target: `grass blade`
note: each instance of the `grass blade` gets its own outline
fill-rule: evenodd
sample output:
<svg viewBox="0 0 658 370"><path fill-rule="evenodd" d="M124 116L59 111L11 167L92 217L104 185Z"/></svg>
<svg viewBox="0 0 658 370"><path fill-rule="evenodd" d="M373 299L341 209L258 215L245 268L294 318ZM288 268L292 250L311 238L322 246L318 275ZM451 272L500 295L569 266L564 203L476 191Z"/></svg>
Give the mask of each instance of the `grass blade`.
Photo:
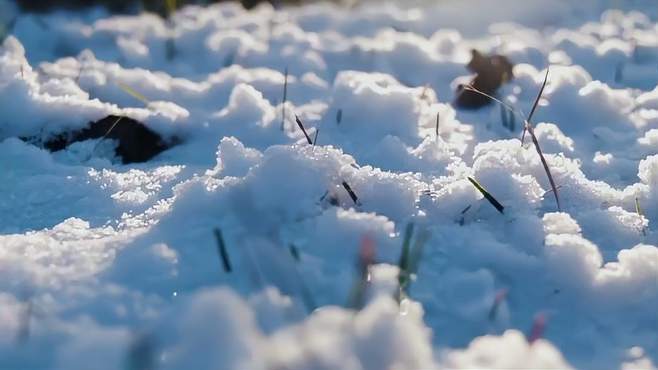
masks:
<svg viewBox="0 0 658 370"><path fill-rule="evenodd" d="M290 244L289 246L289 250L291 255L295 260L296 262L300 262L300 257L298 249L294 244Z"/></svg>
<svg viewBox="0 0 658 370"><path fill-rule="evenodd" d="M425 229L418 233L412 247L411 242L414 231L414 225L411 221L407 226L405 230L401 254L398 264L399 271L398 276L398 290L395 297L399 304L402 300L402 299L408 295L408 288L412 281L412 277L416 274L420 260L423 254L424 246L431 235Z"/></svg>
<svg viewBox="0 0 658 370"><path fill-rule="evenodd" d="M347 305L348 308L356 309L360 309L365 302L365 295L370 279L370 266L375 263L375 245L374 240L367 236L362 239L361 243L359 255L357 263L357 268L358 276L354 283L350 293Z"/></svg>
<svg viewBox="0 0 658 370"><path fill-rule="evenodd" d="M136 334L129 348L126 360L127 370L156 370L156 350L154 341L150 335L144 333L142 334Z"/></svg>
<svg viewBox="0 0 658 370"><path fill-rule="evenodd" d="M344 182L343 180L342 185L348 193L355 205L360 205L360 203L357 196L349 185L345 180Z"/></svg>
<svg viewBox="0 0 658 370"><path fill-rule="evenodd" d="M119 116L117 119L103 136L102 139L105 139L111 132L116 126L123 118L123 116Z"/></svg>
<svg viewBox="0 0 658 370"><path fill-rule="evenodd" d="M221 230L218 228L214 228L214 234L216 239L218 250L221 260L224 271L228 273L232 272L232 268L229 257L227 252L226 247Z"/></svg>
<svg viewBox="0 0 658 370"><path fill-rule="evenodd" d="M146 97L129 86L122 83L121 82L117 82L117 86L120 88L125 92L133 97L146 105L148 105L150 102Z"/></svg>
<svg viewBox="0 0 658 370"><path fill-rule="evenodd" d="M313 312L317 307L314 297L307 285L300 272L296 265L293 266L293 270L299 283L299 287L301 299L306 309L309 314ZM299 253L299 249L293 244L289 244L289 251L296 264L297 263L301 262L301 257Z"/></svg>
<svg viewBox="0 0 658 370"><path fill-rule="evenodd" d="M116 120L110 127L108 130L94 146L92 149L91 154L92 158L95 153L98 147L107 137L118 124L124 117L123 116L119 116Z"/></svg>
<svg viewBox="0 0 658 370"><path fill-rule="evenodd" d="M548 80L549 69L547 68L546 74L540 90L533 105L530 113L526 119L524 119L524 128L521 140L522 146L527 132L531 137L536 150L540 157L543 166L549 180L550 185L555 197L558 209L561 211L561 206L556 186L548 165L541 149L533 128L530 122L535 112ZM463 88L480 94L504 106L514 114L519 114L514 109L500 100L473 87L469 85L465 85Z"/></svg>
<svg viewBox="0 0 658 370"><path fill-rule="evenodd" d="M540 147L538 140L534 132L534 128L531 125L527 124L527 131L531 137L535 148L540 158L543 167L547 176L554 196L557 204L558 211L561 211L561 206L558 193L556 184L555 183L549 167L547 162Z"/></svg>
<svg viewBox="0 0 658 370"><path fill-rule="evenodd" d="M623 75L623 70L624 64L622 63L618 63L615 69L614 79L615 83L620 84L622 83L624 78Z"/></svg>
<svg viewBox="0 0 658 370"><path fill-rule="evenodd" d="M640 206L640 203L638 197L635 197L635 207L637 215L642 219L644 218L644 214ZM643 224L642 227L641 231L644 236L646 236L646 228Z"/></svg>
<svg viewBox="0 0 658 370"><path fill-rule="evenodd" d="M308 287L299 270L295 264L292 268L296 276L298 283L299 293L303 304L308 314L312 313L317 307L318 307L311 291ZM296 264L297 263L301 262L301 257L300 257L298 248L293 244L289 244L289 251Z"/></svg>
<svg viewBox="0 0 658 370"><path fill-rule="evenodd" d="M503 126L504 127L509 129L507 121L508 119L507 112L504 107L505 106L499 105L500 106L501 122Z"/></svg>
<svg viewBox="0 0 658 370"><path fill-rule="evenodd" d="M307 310L309 314L311 313L318 307L313 296L299 273L298 274L300 286L300 292L303 303Z"/></svg>
<svg viewBox="0 0 658 370"><path fill-rule="evenodd" d="M286 65L284 73L284 87L283 92L282 107L282 111L281 130L283 131L285 127L285 111L287 100L288 78L288 68Z"/></svg>
<svg viewBox="0 0 658 370"><path fill-rule="evenodd" d="M4 42L4 41L8 35L9 36L12 32L16 23L18 16L15 16L5 24L1 22L0 23L0 43Z"/></svg>
<svg viewBox="0 0 658 370"><path fill-rule="evenodd" d="M429 231L425 230L421 230L417 235L416 239L412 248L410 252L408 266L408 271L412 274L416 274L423 254L424 248L431 235Z"/></svg>
<svg viewBox="0 0 658 370"><path fill-rule="evenodd" d="M523 122L524 121L523 114L509 105L505 103L499 99L482 91L481 91L474 87L470 85L464 85L462 89L471 91L486 97L499 104L507 110L514 121L515 121L514 117L519 116ZM521 141L523 144L525 136L525 125Z"/></svg>
<svg viewBox="0 0 658 370"><path fill-rule="evenodd" d="M172 60L176 56L177 52L174 39L174 27L173 23L172 18L177 9L177 0L165 0L166 19L166 23L168 28L169 34L165 44L166 48L166 56L167 60Z"/></svg>
<svg viewBox="0 0 658 370"><path fill-rule="evenodd" d="M507 128L510 132L514 132L516 130L515 123L515 117L516 117L511 111L507 110L504 106L500 105L499 105L501 109L500 110L501 120L503 127Z"/></svg>
<svg viewBox="0 0 658 370"><path fill-rule="evenodd" d="M165 2L167 13L169 17L176 11L177 7L177 1L175 0L165 0Z"/></svg>
<svg viewBox="0 0 658 370"><path fill-rule="evenodd" d="M521 140L522 146L524 143L525 137L528 130L531 124L532 118L533 117L537 107L542 95L547 82L549 71L549 67L547 69L544 80L541 87L539 92L534 102L529 115L525 120L524 129Z"/></svg>
<svg viewBox="0 0 658 370"><path fill-rule="evenodd" d="M316 129L315 136L314 134L313 144L311 145L316 146L317 141L319 133L319 129Z"/></svg>
<svg viewBox="0 0 658 370"><path fill-rule="evenodd" d="M19 320L19 324L16 336L16 342L19 344L25 344L29 340L31 333L31 327L30 323L32 319L34 312L33 302L30 298L25 304L23 309L21 312Z"/></svg>
<svg viewBox="0 0 658 370"><path fill-rule="evenodd" d="M398 280L400 293L405 289L409 282L409 272L410 244L414 229L414 224L415 223L411 222L407 224L404 235L401 254L398 264L399 270Z"/></svg>
<svg viewBox="0 0 658 370"><path fill-rule="evenodd" d="M540 312L535 316L531 330L530 334L528 337L528 342L532 344L538 339L542 338L544 332L547 324L547 317L545 313Z"/></svg>
<svg viewBox="0 0 658 370"><path fill-rule="evenodd" d="M474 186L484 197L486 199L496 208L496 210L502 214L504 213L504 206L493 197L480 183L473 178L472 177L468 177L468 179Z"/></svg>
<svg viewBox="0 0 658 370"><path fill-rule="evenodd" d="M641 209L638 197L635 197L635 206L636 212L639 216L643 217L644 215L642 209Z"/></svg>
<svg viewBox="0 0 658 370"><path fill-rule="evenodd" d="M490 310L488 316L489 321L494 321L498 313L499 308L503 301L504 301L508 294L508 289L503 289L499 290L496 294L494 301Z"/></svg>
<svg viewBox="0 0 658 370"><path fill-rule="evenodd" d="M309 145L313 145L313 142L307 132L302 122L297 115L295 115L296 123L303 133Z"/></svg>
<svg viewBox="0 0 658 370"><path fill-rule="evenodd" d="M533 128L531 121L547 83L549 72L549 67L547 69L544 80L530 112L530 113L525 121L524 130L522 138L522 145L526 132L530 135L536 150L539 156L548 179L555 198L558 210L561 211L561 206L556 185L547 162L544 156Z"/></svg>
<svg viewBox="0 0 658 370"><path fill-rule="evenodd" d="M463 85L463 89L471 91L486 97L498 103L503 106L511 112L515 114L518 114L514 108L503 102L497 98L478 89L470 85Z"/></svg>
<svg viewBox="0 0 658 370"><path fill-rule="evenodd" d="M459 224L460 226L464 226L465 222L465 214L471 209L472 205L469 205L466 207L460 212L461 216L459 220Z"/></svg>
<svg viewBox="0 0 658 370"><path fill-rule="evenodd" d="M549 73L549 68L547 68L547 69L544 80L541 87L539 92L535 100L531 110L527 118L528 123L532 122L533 117L539 102L543 94L543 92L547 83L547 81Z"/></svg>

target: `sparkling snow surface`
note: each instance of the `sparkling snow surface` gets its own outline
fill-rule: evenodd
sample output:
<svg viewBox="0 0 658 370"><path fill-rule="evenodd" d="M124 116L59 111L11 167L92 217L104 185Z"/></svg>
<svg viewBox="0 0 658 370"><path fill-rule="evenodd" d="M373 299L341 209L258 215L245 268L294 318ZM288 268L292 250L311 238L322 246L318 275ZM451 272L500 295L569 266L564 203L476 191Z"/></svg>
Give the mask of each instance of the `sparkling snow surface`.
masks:
<svg viewBox="0 0 658 370"><path fill-rule="evenodd" d="M248 12L234 4L183 8L168 23L153 15L111 16L98 9L87 13L19 14L7 0L0 0L0 22L16 20L0 51L0 369L120 369L151 361L156 369L422 370L440 368L522 368L655 369L658 359L658 11L654 0L605 1L485 0L440 1L420 8L371 2L350 10L325 4L276 10L265 5ZM451 105L456 84L467 76L471 48L508 56L515 64L513 80L498 92L500 99L527 114L551 64L548 84L534 119L536 133L557 186L563 210L559 212L540 159L530 140L521 145L521 119L512 132L502 125L499 105L475 111L456 111ZM54 154L22 141L18 137L48 138L110 115L121 114L140 120L165 137L179 137L182 143L146 163L122 166L113 153L113 141L88 140ZM409 222L430 233L416 277L400 306L394 299L404 229ZM357 259L364 236L375 242L377 264L372 266L366 306L360 312L344 308L357 275ZM223 272L213 233L221 227L234 272ZM506 208L501 215L467 179L475 177ZM310 146L294 122L297 113L312 138L319 129L316 146ZM529 343L531 328L544 318L543 338ZM304 303L305 291L320 308L308 313ZM346 181L360 200L356 206L341 184ZM286 67L289 72L285 110L282 104ZM127 92L125 85L147 98L142 102ZM299 250L299 263L288 253L291 244ZM439 138L434 133L439 114Z"/></svg>

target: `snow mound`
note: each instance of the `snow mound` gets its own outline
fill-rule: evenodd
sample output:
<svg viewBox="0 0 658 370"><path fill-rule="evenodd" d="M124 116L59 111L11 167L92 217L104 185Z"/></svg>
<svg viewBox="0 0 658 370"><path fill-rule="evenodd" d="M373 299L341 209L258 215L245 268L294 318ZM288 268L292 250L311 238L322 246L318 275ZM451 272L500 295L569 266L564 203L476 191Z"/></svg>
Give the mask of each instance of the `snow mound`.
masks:
<svg viewBox="0 0 658 370"><path fill-rule="evenodd" d="M658 77L658 10L650 0L606 1L557 2L500 0L495 7L481 0L438 2L409 0L394 4L364 1L350 9L325 3L278 8L264 4L248 11L234 3L183 7L166 20L150 14L116 16L101 10L24 15L9 1L0 2L0 242L0 368L87 369L90 362L99 368L216 369L355 369L521 368L652 369L658 361ZM118 141L109 131L52 153L42 146L53 138L73 139L74 133L110 115L132 118L174 145L144 163L121 164ZM508 56L515 76L495 94L512 112L496 103L470 112L453 107L457 85L472 79L467 65L472 51ZM543 157L522 124L548 72L548 82L531 122Z"/></svg>

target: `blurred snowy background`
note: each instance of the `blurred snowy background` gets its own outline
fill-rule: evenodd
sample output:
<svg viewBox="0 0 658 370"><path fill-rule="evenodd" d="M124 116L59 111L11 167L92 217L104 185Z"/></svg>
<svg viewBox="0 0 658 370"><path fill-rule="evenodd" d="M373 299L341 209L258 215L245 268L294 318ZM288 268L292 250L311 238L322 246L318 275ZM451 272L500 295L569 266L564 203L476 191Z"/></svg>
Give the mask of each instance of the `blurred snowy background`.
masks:
<svg viewBox="0 0 658 370"><path fill-rule="evenodd" d="M658 9L655 0L526 0L362 1L351 3L260 4L248 10L236 2L186 6L181 2L107 2L114 10L96 7L45 9L50 1L20 1L39 12L22 11L14 1L0 0L0 363L2 369L116 369L419 370L445 368L524 368L655 369L658 362ZM462 86L490 70L504 70L491 92L516 114L494 103L467 110L457 103ZM532 121L534 138L524 137L523 120L549 76ZM156 148L147 159L126 163L125 153L151 145ZM503 56L510 64L499 69L487 64ZM475 50L497 57L474 63Z"/></svg>

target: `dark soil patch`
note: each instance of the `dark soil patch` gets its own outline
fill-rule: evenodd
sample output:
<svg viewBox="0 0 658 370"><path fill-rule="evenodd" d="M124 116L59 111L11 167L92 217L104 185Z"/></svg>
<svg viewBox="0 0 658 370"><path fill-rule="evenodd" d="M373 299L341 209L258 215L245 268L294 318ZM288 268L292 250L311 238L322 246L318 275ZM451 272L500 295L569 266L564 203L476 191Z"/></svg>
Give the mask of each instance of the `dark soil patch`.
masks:
<svg viewBox="0 0 658 370"><path fill-rule="evenodd" d="M157 133L140 122L128 117L123 117L111 115L98 121L90 122L87 128L78 131L62 134L45 142L42 146L52 152L62 150L72 143L86 140L103 138L116 140L118 143L116 150L116 154L121 157L124 164L146 162L165 150L176 144L179 140L175 139L165 140Z"/></svg>

